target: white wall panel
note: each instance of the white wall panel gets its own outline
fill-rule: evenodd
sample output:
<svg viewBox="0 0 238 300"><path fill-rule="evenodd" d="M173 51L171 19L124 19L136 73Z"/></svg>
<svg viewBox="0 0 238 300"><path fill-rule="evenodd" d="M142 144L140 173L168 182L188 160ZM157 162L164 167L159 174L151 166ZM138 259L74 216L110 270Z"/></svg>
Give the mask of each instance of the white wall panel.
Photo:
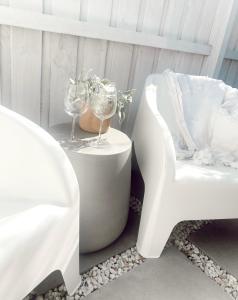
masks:
<svg viewBox="0 0 238 300"><path fill-rule="evenodd" d="M69 121L69 118L64 111L64 101L66 86L70 77L76 77L77 54L78 46L78 38L74 36L65 35L61 34L51 34L48 46L50 49L49 57L46 57L47 61L50 57L50 77L49 76L50 84L50 92L49 119L49 126L51 126L60 123ZM51 2L51 13L54 15L67 18L76 19L78 20L80 15L80 2L77 0L67 0L67 3L63 0L46 0Z"/></svg>
<svg viewBox="0 0 238 300"><path fill-rule="evenodd" d="M12 108L39 123L46 128L55 124L70 121L70 117L65 114L63 101L66 87L69 77L77 77L81 71L91 68L100 76L105 76L117 83L119 89L136 88L135 102L130 107L127 119L123 127L126 132L131 133L145 79L151 72L162 72L166 67L182 73L199 74L204 66L205 56L196 54L136 45L128 44L55 33L44 32L1 25L0 30L0 71L1 103ZM208 44L214 23L216 18L218 3L225 0L104 0L0 0L0 5L10 5L14 7L37 11L56 16L101 25L172 38L172 39L197 43ZM232 85L238 87L238 61L225 59L219 77ZM238 50L238 17L235 22L229 43L229 50ZM118 126L115 119L113 125Z"/></svg>
<svg viewBox="0 0 238 300"><path fill-rule="evenodd" d="M220 78L223 80L228 84L238 88L238 61L228 59L224 59L220 73ZM230 50L234 50L238 51L238 13L237 16L235 20L232 32L230 38L228 46L229 51Z"/></svg>
<svg viewBox="0 0 238 300"><path fill-rule="evenodd" d="M80 38L78 54L78 71L87 70L91 69L98 75L103 77L104 76L108 42L104 40L91 39L87 38ZM83 20L94 24L103 25L109 25L110 23L111 12L112 0L89 0L86 2L85 0L82 4L83 11L81 15L81 20Z"/></svg>
<svg viewBox="0 0 238 300"><path fill-rule="evenodd" d="M136 89L134 101L129 108L126 121L123 125L123 130L127 132L130 136L133 128L133 125L140 102L140 100L146 78L153 70L154 61L157 50L153 48L137 46L134 46L132 57L132 62L130 72L130 76L128 84L128 88L132 88ZM141 1L140 11L138 16L138 20L137 29L139 31L153 34L158 35L161 22L162 22L163 10L164 4L166 0L155 1L153 0Z"/></svg>
<svg viewBox="0 0 238 300"><path fill-rule="evenodd" d="M0 28L0 59L1 63L0 68L1 92L0 97L0 103L10 108L11 108L11 51L10 53L11 45L11 27L2 25Z"/></svg>
<svg viewBox="0 0 238 300"><path fill-rule="evenodd" d="M40 109L41 87L41 62L42 40L42 33L39 31L30 30L13 27L11 29L11 47L9 51L11 54L11 106L13 109L40 124ZM42 12L42 0L37 0L33 1L29 0L10 0L10 7L19 8ZM1 76L5 76L3 72Z"/></svg>

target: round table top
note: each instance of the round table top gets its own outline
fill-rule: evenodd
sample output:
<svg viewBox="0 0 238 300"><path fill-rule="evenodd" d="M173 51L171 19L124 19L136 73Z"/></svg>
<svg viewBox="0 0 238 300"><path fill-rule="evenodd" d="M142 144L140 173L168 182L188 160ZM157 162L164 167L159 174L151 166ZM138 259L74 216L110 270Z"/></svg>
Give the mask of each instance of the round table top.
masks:
<svg viewBox="0 0 238 300"><path fill-rule="evenodd" d="M49 129L49 133L58 141L61 142L61 146L66 150L75 152L80 154L95 155L113 155L127 151L131 148L131 141L128 136L124 133L116 129L110 127L106 133L102 134L102 138L106 139L105 145L99 147L93 146L77 147L77 143L74 148L70 143L66 142L69 140L71 129L71 124L66 123L64 124L59 124L54 126ZM77 125L76 132L76 136L81 139L85 141L89 141L91 140L95 141L97 137L97 134L86 132L82 130Z"/></svg>

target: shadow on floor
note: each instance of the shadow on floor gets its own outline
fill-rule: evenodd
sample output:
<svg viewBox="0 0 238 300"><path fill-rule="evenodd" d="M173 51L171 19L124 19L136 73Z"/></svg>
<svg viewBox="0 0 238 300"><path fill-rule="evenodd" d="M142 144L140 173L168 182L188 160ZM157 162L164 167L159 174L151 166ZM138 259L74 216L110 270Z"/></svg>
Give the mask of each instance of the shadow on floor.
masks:
<svg viewBox="0 0 238 300"><path fill-rule="evenodd" d="M117 240L107 247L99 251L87 254L80 255L80 274L84 273L94 266L106 260L111 257L121 253L131 247L135 246L137 238L140 217L132 211L130 210L127 224L123 232ZM42 294L46 293L49 289L55 288L63 283L63 279L60 271L55 271L48 276L45 280L34 289L34 292L38 294Z"/></svg>

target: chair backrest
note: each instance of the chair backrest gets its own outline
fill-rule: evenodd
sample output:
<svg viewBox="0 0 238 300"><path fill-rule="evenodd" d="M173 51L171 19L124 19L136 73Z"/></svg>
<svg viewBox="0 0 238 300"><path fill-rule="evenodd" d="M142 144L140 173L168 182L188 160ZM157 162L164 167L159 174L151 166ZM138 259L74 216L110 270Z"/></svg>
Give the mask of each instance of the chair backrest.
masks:
<svg viewBox="0 0 238 300"><path fill-rule="evenodd" d="M168 81L166 77L162 74L151 74L147 79L146 83L145 92L149 91L150 86L154 86L156 89L157 96L155 105L157 106L157 109L165 121L169 129L174 140L179 139L180 135L179 129L178 129L175 115L174 110L171 104L172 102L172 97L174 96ZM149 99L149 94L147 98Z"/></svg>
<svg viewBox="0 0 238 300"><path fill-rule="evenodd" d="M22 201L25 203L33 203L44 204L57 203L62 206L71 205L79 201L79 190L76 176L69 160L64 152L58 144L47 132L37 125L20 115L0 105L0 200L0 204Z"/></svg>
<svg viewBox="0 0 238 300"><path fill-rule="evenodd" d="M219 109L224 99L226 93L227 87L222 81L202 76L197 76L175 73L166 70L164 73L150 76L150 80L157 88L157 108L160 113L166 122L169 128L176 146L187 145L189 149L196 148L201 149L205 147L209 144L209 126L212 114Z"/></svg>

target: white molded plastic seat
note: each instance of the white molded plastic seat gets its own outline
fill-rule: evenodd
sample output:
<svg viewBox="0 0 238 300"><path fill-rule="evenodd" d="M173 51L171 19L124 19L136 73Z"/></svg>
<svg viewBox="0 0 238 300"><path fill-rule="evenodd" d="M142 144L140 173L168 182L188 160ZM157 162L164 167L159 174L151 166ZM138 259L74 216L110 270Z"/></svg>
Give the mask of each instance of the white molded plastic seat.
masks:
<svg viewBox="0 0 238 300"><path fill-rule="evenodd" d="M238 207L238 170L227 167L209 167L196 165L190 160L184 160L176 161L175 149L172 136L176 129L175 118L168 98L170 97L168 84L163 76L159 74L151 75L147 78L144 91L134 127L132 138L134 142L136 156L145 185L145 191L141 219L137 244L137 248L140 254L145 257L151 258L160 256L165 245L174 226L181 221L186 220L217 219L236 218Z"/></svg>
<svg viewBox="0 0 238 300"><path fill-rule="evenodd" d="M0 218L0 299L19 300L23 298L53 271L57 270L61 271L69 294L73 294L80 284L79 263L79 189L77 179L72 167L64 152L55 140L46 132L38 126L20 115L0 106Z"/></svg>

